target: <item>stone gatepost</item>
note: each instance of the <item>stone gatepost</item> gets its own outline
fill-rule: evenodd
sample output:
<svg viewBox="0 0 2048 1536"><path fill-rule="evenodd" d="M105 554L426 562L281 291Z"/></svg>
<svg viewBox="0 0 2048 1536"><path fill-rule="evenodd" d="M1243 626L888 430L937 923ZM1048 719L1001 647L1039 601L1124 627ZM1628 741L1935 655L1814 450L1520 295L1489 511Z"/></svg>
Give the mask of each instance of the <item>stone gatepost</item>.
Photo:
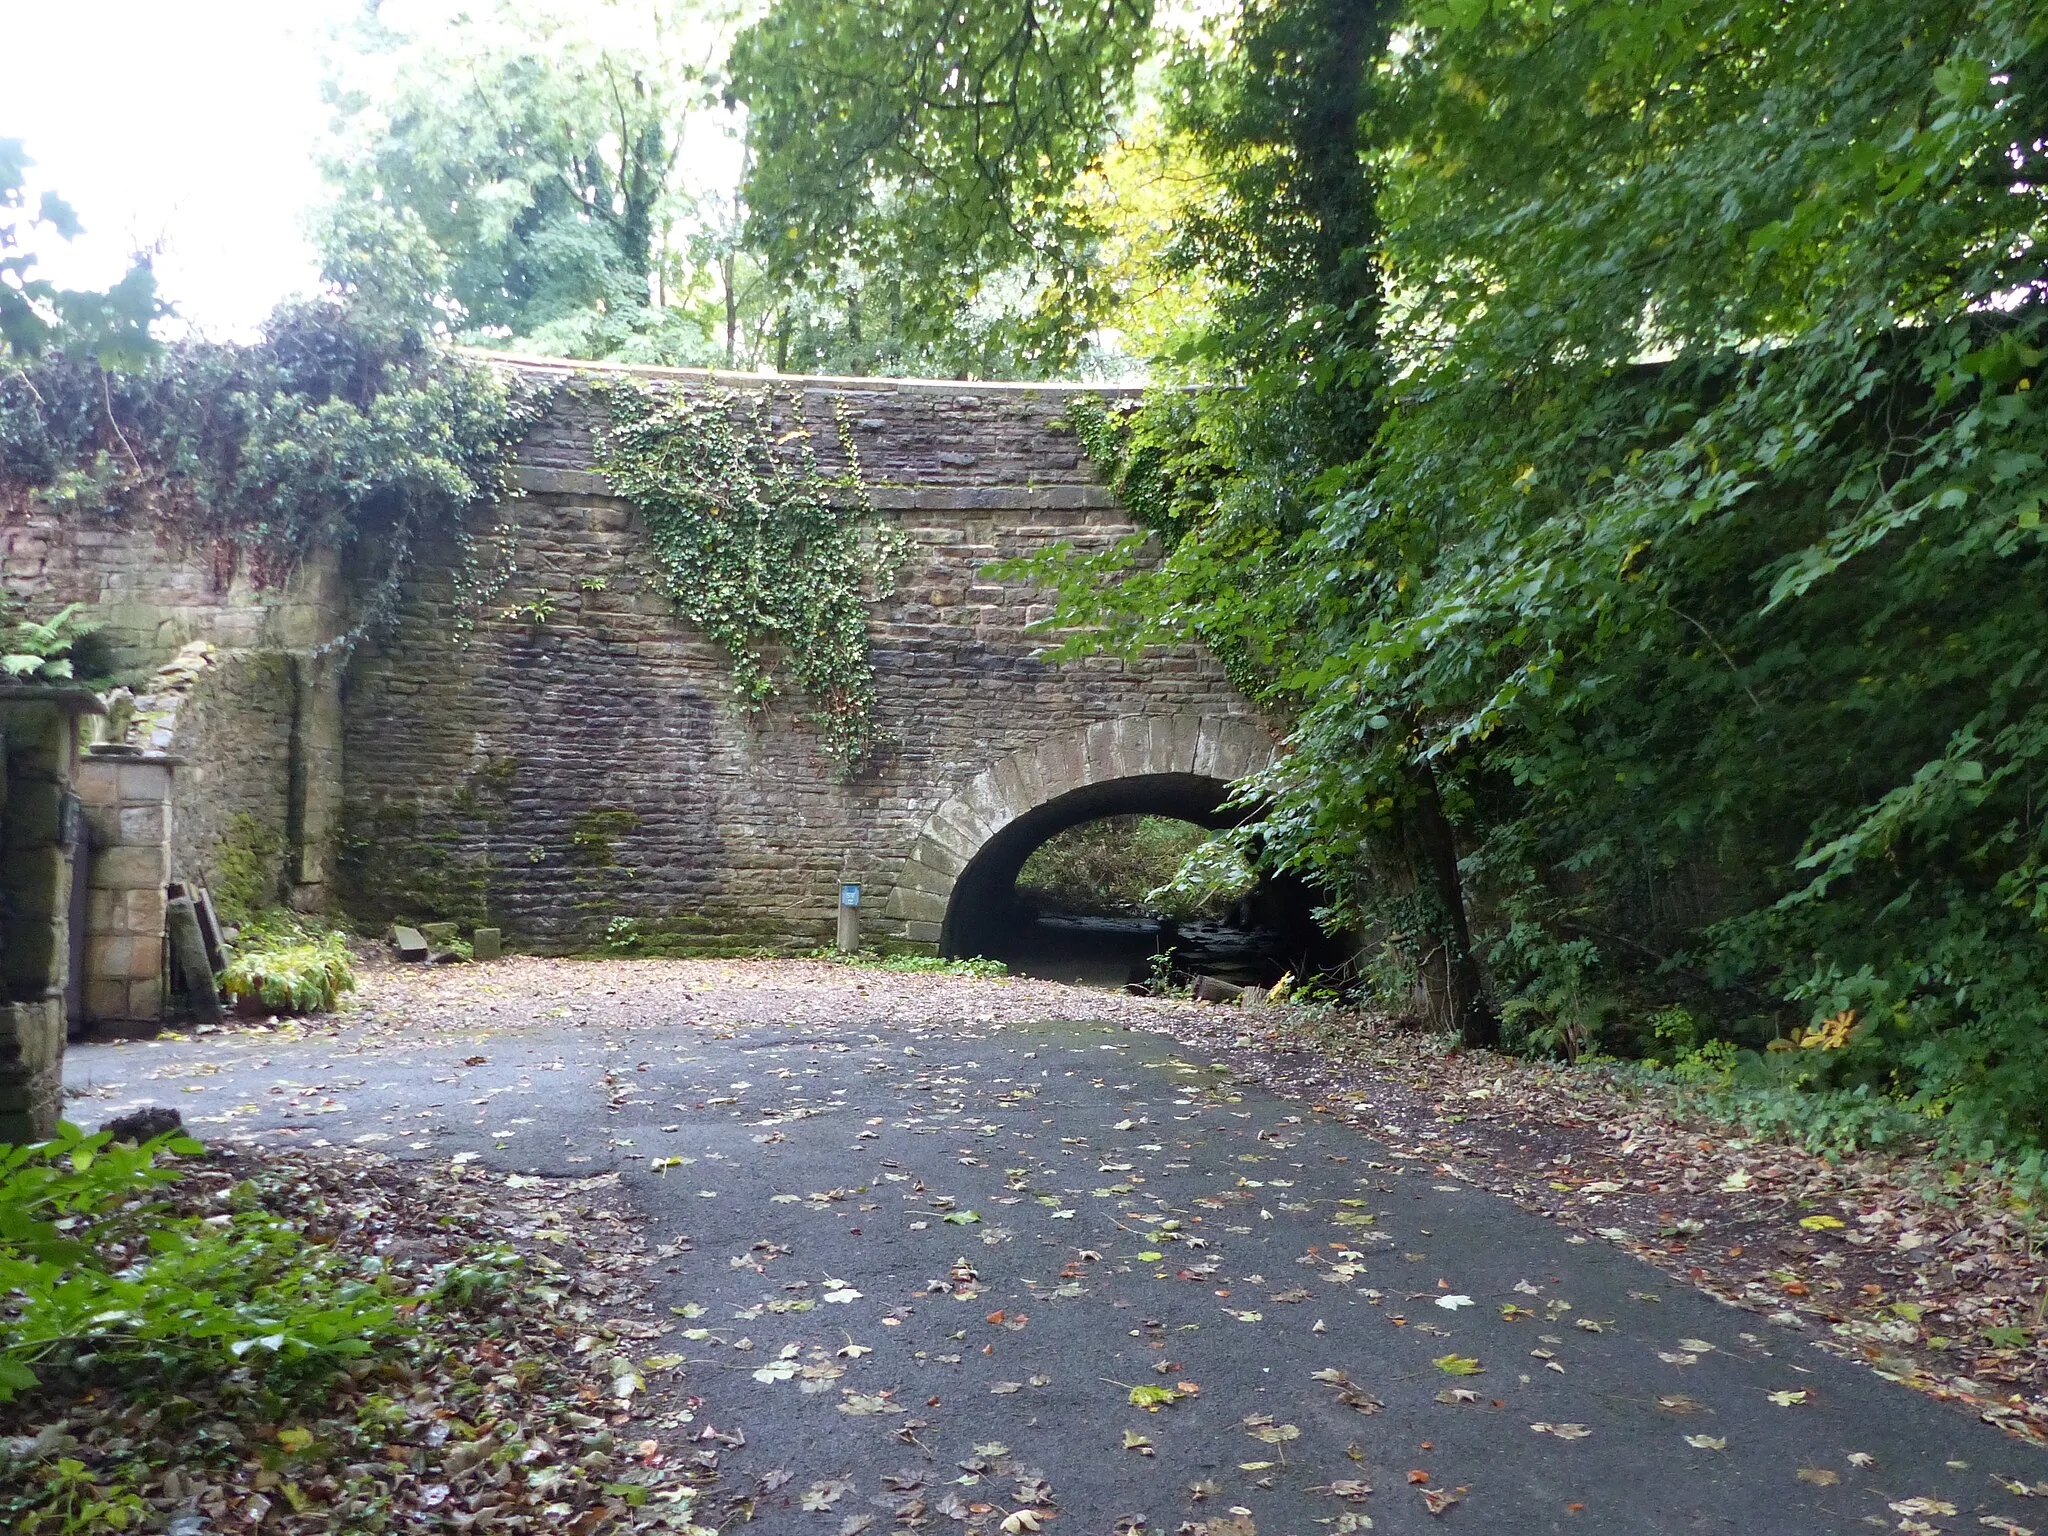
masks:
<svg viewBox="0 0 2048 1536"><path fill-rule="evenodd" d="M170 875L172 776L181 759L164 755L111 752L103 748L90 751L78 765L76 784L91 838L86 906L82 1022L90 1033L115 1034L154 1028L162 1019L166 986L164 948L167 885Z"/></svg>
<svg viewBox="0 0 2048 1536"><path fill-rule="evenodd" d="M65 994L70 972L70 917L74 850L83 836L79 808L69 786L75 763L78 715L103 711L98 699L82 689L4 685L0 691L0 931L0 1143L41 1140L54 1133L62 1107L62 1060L66 1036Z"/></svg>

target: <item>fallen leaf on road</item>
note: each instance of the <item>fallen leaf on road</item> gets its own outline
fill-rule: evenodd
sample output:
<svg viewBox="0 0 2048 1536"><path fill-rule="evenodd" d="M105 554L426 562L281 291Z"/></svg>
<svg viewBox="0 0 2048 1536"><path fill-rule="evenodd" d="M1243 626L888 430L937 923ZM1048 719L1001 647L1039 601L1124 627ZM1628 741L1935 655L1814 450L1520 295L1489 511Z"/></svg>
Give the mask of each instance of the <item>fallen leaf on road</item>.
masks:
<svg viewBox="0 0 2048 1536"><path fill-rule="evenodd" d="M1948 1501L1921 1497L1914 1497L1902 1500L1892 1501L1887 1505L1893 1512L1909 1517L1926 1515L1949 1516L1957 1513L1956 1506Z"/></svg>
<svg viewBox="0 0 2048 1536"><path fill-rule="evenodd" d="M1697 1449L1713 1451L1726 1451L1728 1441L1723 1437L1716 1437L1704 1434L1684 1436L1687 1444Z"/></svg>
<svg viewBox="0 0 2048 1536"><path fill-rule="evenodd" d="M1132 1430L1126 1430L1123 1435L1123 1448L1127 1451L1136 1451L1141 1455L1149 1457L1153 1455L1155 1450L1153 1441L1148 1437Z"/></svg>
<svg viewBox="0 0 2048 1536"><path fill-rule="evenodd" d="M1797 1469L1797 1478L1801 1481L1820 1486L1833 1486L1840 1482L1839 1474L1828 1468L1802 1467Z"/></svg>
<svg viewBox="0 0 2048 1536"><path fill-rule="evenodd" d="M1019 1392L1022 1388L1022 1383L1014 1381L1001 1381L991 1384L989 1391L993 1395L1010 1395Z"/></svg>
<svg viewBox="0 0 2048 1536"><path fill-rule="evenodd" d="M1433 1359L1432 1363L1442 1372L1456 1376L1466 1376L1483 1373L1483 1367L1476 1358L1466 1357L1451 1353Z"/></svg>
<svg viewBox="0 0 2048 1536"><path fill-rule="evenodd" d="M1459 1294L1454 1294L1439 1297L1435 1299L1435 1305L1443 1309L1455 1311L1461 1308L1476 1305L1470 1296Z"/></svg>
<svg viewBox="0 0 2048 1536"><path fill-rule="evenodd" d="M900 1406L889 1401L885 1396L862 1394L847 1391L844 1399L838 1406L840 1412L853 1416L862 1416L899 1413L904 1411Z"/></svg>
<svg viewBox="0 0 2048 1536"><path fill-rule="evenodd" d="M1420 1490L1430 1514L1439 1516L1462 1499L1462 1490L1452 1491L1425 1489Z"/></svg>
<svg viewBox="0 0 2048 1536"><path fill-rule="evenodd" d="M1248 1432L1254 1438L1269 1444L1277 1445L1299 1438L1301 1431L1297 1425L1284 1423L1280 1424L1266 1423L1268 1424L1248 1426Z"/></svg>
<svg viewBox="0 0 2048 1536"><path fill-rule="evenodd" d="M1582 1424L1574 1423L1559 1423L1555 1424L1545 1421L1530 1424L1531 1429L1540 1433L1549 1433L1560 1439L1571 1440L1581 1439L1590 1436L1591 1431Z"/></svg>
<svg viewBox="0 0 2048 1536"><path fill-rule="evenodd" d="M1802 1389L1778 1391L1767 1394L1769 1401L1780 1406L1792 1406L1805 1403L1808 1399L1808 1392Z"/></svg>
<svg viewBox="0 0 2048 1536"><path fill-rule="evenodd" d="M815 1480L803 1495L800 1502L800 1509L810 1512L820 1512L828 1510L854 1487L853 1480L845 1478Z"/></svg>

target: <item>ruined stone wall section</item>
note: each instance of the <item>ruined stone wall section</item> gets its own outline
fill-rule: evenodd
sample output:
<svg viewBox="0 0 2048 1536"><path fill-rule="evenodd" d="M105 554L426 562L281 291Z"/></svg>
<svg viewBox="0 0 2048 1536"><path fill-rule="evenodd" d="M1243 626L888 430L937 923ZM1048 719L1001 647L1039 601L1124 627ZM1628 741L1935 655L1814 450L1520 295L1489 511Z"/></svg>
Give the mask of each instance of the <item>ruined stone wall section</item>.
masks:
<svg viewBox="0 0 2048 1536"><path fill-rule="evenodd" d="M0 503L0 587L41 616L74 602L89 606L113 650L115 666L123 674L145 674L170 662L185 644L202 639L223 650L243 648L302 649L322 643L343 628L346 597L339 562L329 553L315 553L281 583L259 580L242 551L229 541L188 540L138 514L66 511Z"/></svg>
<svg viewBox="0 0 2048 1536"><path fill-rule="evenodd" d="M324 904L341 784L338 671L316 653L347 627L350 595L340 559L331 551L312 551L282 580L264 579L232 542L188 539L140 514L55 511L32 504L0 507L0 587L40 617L76 602L88 608L110 648L117 675L132 685L139 704L131 744L182 758L174 796L174 878L216 884L234 831L266 848L287 895L300 907L315 911Z"/></svg>
<svg viewBox="0 0 2048 1536"><path fill-rule="evenodd" d="M848 424L875 504L908 534L915 552L871 624L884 753L854 782L836 781L794 696L747 718L734 709L725 655L685 624L649 580L640 518L590 470L597 401L571 392L522 450L526 494L474 524L481 564L495 569L508 549L515 572L470 634L462 634L451 550L419 560L393 640L359 655L346 686L344 889L366 915L491 919L526 944L565 949L638 932L701 948L802 947L831 941L838 883L862 881L868 934L930 944L937 928L891 914L890 892L931 814L996 760L1073 729L1128 717L1250 718L1251 708L1209 658L1191 653L1053 667L1034 658L1045 595L984 579L983 565L1063 541L1097 549L1134 532L1058 421L1071 390L861 381L772 381L780 414L795 423L785 392L798 387L822 466L838 464L837 420Z"/></svg>
<svg viewBox="0 0 2048 1536"><path fill-rule="evenodd" d="M220 652L195 641L167 671L175 690L144 697L163 711L142 717L153 749L168 752L181 762L171 789L170 877L262 906L276 900L285 883L287 852L291 844L293 736L298 697L298 660L286 652L263 650Z"/></svg>

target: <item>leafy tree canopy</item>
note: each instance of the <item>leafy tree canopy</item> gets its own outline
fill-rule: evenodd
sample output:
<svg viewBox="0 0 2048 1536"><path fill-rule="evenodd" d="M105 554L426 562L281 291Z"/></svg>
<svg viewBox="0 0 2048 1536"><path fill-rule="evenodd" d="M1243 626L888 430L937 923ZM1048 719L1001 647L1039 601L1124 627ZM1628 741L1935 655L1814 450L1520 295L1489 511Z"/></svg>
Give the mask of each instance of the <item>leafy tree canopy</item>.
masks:
<svg viewBox="0 0 2048 1536"><path fill-rule="evenodd" d="M40 233L69 241L83 228L71 206L53 192L43 192L31 210L26 185L30 160L22 140L0 138L0 360L18 361L40 355L49 346L60 343L75 353L95 357L110 366L134 366L153 353L149 327L166 312L157 297L153 273L147 259L138 259L120 281L106 291L62 289L33 273L38 261L31 244Z"/></svg>
<svg viewBox="0 0 2048 1536"><path fill-rule="evenodd" d="M1178 110L1222 180L1185 228L1182 252L1221 276L1220 322L1197 357L1246 385L1097 423L1094 443L1167 552L1042 562L1085 646L1203 637L1293 723L1291 755L1262 784L1266 854L1317 871L1414 965L1434 924L1451 955L1460 914L1514 1039L1543 1048L1653 1050L1652 1004L1698 1008L1737 1043L1761 1047L1805 1018L1831 1021L1815 1050L1755 1056L1759 1079L1836 1090L1813 1124L1851 1134L1870 1093L1900 1097L1961 1143L2048 1140L2048 861L2042 505L2048 437L2033 384L2048 343L2041 260L2048 22L2021 0L1532 4L1478 0L1417 6L1374 61L1348 179L1368 203L1359 246L1327 239L1348 199L1305 207L1231 193L1311 162L1259 135L1265 85L1236 113L1226 93L1258 66L1252 30L1305 24L1319 7L1297 0L1244 11L1236 46L1189 72ZM1457 828L1457 879L1422 880L1416 817L1433 795ZM1341 28L1275 56L1306 76L1342 51Z"/></svg>
<svg viewBox="0 0 2048 1536"><path fill-rule="evenodd" d="M1077 183L1100 159L1152 40L1152 0L1002 0L966 7L916 0L852 6L827 0L781 0L735 42L729 92L750 109L749 233L775 273L788 282L840 261L899 280L893 315L910 341L930 343L954 336L958 316L994 305L1014 330L1018 361L1035 373L1070 365L1103 308L1095 261L1096 234L1075 198Z"/></svg>
<svg viewBox="0 0 2048 1536"><path fill-rule="evenodd" d="M326 170L338 191L321 236L331 275L398 264L457 335L566 354L709 361L718 336L717 283L720 257L732 255L730 219L712 203L694 162L727 153L723 128L709 116L722 40L720 12L681 0L555 10L506 2L429 34L407 35L369 19L333 93L338 140Z"/></svg>

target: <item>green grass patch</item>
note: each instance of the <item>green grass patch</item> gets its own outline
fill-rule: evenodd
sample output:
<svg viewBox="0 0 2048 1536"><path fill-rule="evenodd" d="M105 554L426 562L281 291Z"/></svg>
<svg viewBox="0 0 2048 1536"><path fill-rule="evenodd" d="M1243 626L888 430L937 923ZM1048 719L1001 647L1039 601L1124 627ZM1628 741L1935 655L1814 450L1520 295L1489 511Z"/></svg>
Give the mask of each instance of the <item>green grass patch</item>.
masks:
<svg viewBox="0 0 2048 1536"><path fill-rule="evenodd" d="M955 958L910 954L890 954L877 950L864 950L850 953L827 947L814 951L807 957L846 965L900 973L963 976L985 979L1003 978L1010 975L1008 967L1000 961L978 958Z"/></svg>

